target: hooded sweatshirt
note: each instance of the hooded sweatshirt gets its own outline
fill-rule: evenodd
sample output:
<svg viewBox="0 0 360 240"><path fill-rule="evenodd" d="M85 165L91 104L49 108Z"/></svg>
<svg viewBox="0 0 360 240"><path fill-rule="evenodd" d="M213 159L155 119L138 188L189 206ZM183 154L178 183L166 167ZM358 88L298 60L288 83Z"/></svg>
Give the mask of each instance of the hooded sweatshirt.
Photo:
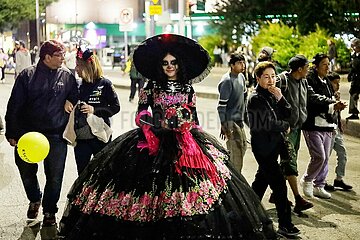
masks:
<svg viewBox="0 0 360 240"><path fill-rule="evenodd" d="M17 75L24 69L30 66L31 66L31 56L29 51L25 48L23 49L21 49L17 50L15 55L16 61L16 66L15 71Z"/></svg>

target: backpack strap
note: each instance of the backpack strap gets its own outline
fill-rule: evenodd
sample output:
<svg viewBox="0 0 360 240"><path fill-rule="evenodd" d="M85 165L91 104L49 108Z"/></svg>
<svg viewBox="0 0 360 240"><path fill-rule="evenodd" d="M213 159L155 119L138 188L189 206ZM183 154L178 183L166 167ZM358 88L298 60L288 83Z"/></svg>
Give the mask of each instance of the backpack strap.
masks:
<svg viewBox="0 0 360 240"><path fill-rule="evenodd" d="M281 72L281 73L277 75L277 82L279 82L275 85L281 89L282 93L286 92L288 89L288 78L287 76L288 72L286 71L285 71Z"/></svg>

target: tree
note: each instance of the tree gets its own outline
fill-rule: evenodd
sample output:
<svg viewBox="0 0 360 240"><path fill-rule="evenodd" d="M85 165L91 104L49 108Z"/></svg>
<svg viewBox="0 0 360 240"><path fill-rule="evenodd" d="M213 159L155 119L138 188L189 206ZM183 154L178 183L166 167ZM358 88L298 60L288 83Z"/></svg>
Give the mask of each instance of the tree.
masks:
<svg viewBox="0 0 360 240"><path fill-rule="evenodd" d="M297 0L299 1L294 1L293 6L294 11L298 14L298 20L297 22L298 28L301 34L306 34L315 31L317 25L322 28L326 29L333 35L337 33L341 34L346 33L358 34L360 29L359 28L359 16L354 14L359 12L360 8L359 1L353 0L333 0L317 1Z"/></svg>
<svg viewBox="0 0 360 240"><path fill-rule="evenodd" d="M240 39L244 35L248 35L250 36L254 34L260 25L269 20L268 16L273 15L283 15L287 10L291 1L289 0L281 0L283 1L275 0L225 0L216 2L215 9L216 13L213 13L220 16L220 20L215 20L213 26L214 27L219 30L220 33L230 39Z"/></svg>
<svg viewBox="0 0 360 240"><path fill-rule="evenodd" d="M36 16L36 10L35 12L36 7L35 0L23 0L19 1L9 0L0 0L0 32L3 32L5 30L9 30L17 27L20 22L26 20L34 20ZM45 7L56 0L40 0L39 3L40 12L44 11Z"/></svg>
<svg viewBox="0 0 360 240"><path fill-rule="evenodd" d="M279 63L281 67L286 68L288 59L297 54L300 43L297 30L284 24L280 22L275 24L271 23L266 24L262 27L257 35L253 37L251 41L254 52L258 53L262 47L267 46L274 48L276 52L272 58Z"/></svg>
<svg viewBox="0 0 360 240"><path fill-rule="evenodd" d="M254 52L259 52L260 49L265 46L269 46L275 49L276 51L273 56L273 60L277 61L283 69L287 68L288 60L296 54L304 54L308 59L312 59L316 53L327 53L328 51L327 39L331 38L330 33L323 28L320 28L317 24L315 31L305 35L301 35L295 27L289 27L281 22L279 23L269 23L262 26L256 36L253 37L251 41ZM337 59L337 63L340 64L340 69L336 70L344 70L347 68L350 61L350 51L342 39L335 40L338 55Z"/></svg>
<svg viewBox="0 0 360 240"><path fill-rule="evenodd" d="M359 14L360 8L360 0L327 0L319 1L297 0L298 1L285 0L221 0L215 6L215 14L221 16L221 20L214 21L213 27L229 38L234 38L239 39L243 35L254 35L260 25L265 24L275 19L280 20L285 24L293 27L297 26L298 30L301 34L307 34L316 30L316 26L327 29L331 35L338 33L352 33L359 36L360 30L360 18Z"/></svg>

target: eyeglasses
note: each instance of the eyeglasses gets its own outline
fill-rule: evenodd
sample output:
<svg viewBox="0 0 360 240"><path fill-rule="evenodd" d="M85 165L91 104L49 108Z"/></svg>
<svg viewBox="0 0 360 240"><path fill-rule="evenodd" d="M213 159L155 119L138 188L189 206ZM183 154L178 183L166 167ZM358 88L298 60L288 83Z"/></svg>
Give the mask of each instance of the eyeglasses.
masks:
<svg viewBox="0 0 360 240"><path fill-rule="evenodd" d="M169 61L171 62L163 60L162 62L162 66L166 66L170 65L170 64L174 66L178 64L178 62L176 59L174 60Z"/></svg>
<svg viewBox="0 0 360 240"><path fill-rule="evenodd" d="M59 57L65 57L65 52L56 52L52 54L52 56Z"/></svg>

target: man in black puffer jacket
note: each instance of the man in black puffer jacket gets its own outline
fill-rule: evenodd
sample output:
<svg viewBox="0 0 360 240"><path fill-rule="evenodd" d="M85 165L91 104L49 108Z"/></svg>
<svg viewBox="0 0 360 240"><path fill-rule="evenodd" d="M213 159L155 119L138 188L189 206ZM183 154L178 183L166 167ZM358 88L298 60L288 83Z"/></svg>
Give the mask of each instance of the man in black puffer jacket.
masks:
<svg viewBox="0 0 360 240"><path fill-rule="evenodd" d="M60 195L67 151L67 144L62 137L63 132L68 121L69 114L65 112L66 108L71 108L71 104L65 104L68 102L75 104L78 98L77 85L74 75L67 69L61 66L64 60L65 49L62 44L54 40L50 40L43 43L40 50L40 60L38 64L25 69L17 76L8 104L5 118L6 122L6 131L5 135L11 146L16 146L19 139L25 133L34 131L41 133L46 136L50 144L50 152L43 162L46 176L46 182L44 190L44 194L42 194L37 177L38 165L25 162L19 156L15 149L15 162L19 170L20 174L27 197L30 203L27 214L27 219L36 219L38 214L39 208L42 202L43 211L44 215L43 226L55 226L55 214L58 210L57 205Z"/></svg>

